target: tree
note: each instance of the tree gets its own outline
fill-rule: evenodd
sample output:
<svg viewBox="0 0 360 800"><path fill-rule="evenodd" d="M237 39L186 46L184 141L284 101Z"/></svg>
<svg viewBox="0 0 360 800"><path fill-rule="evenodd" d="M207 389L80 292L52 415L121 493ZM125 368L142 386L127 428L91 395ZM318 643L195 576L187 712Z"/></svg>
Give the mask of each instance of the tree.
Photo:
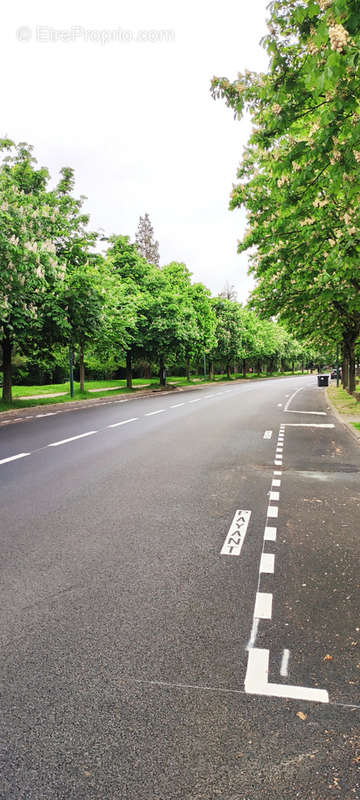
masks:
<svg viewBox="0 0 360 800"><path fill-rule="evenodd" d="M158 241L154 241L154 232L152 224L151 225L149 214L145 213L144 217L140 217L136 235L136 242L139 252L148 262L159 266L159 245Z"/></svg>
<svg viewBox="0 0 360 800"><path fill-rule="evenodd" d="M360 20L357 0L295 0L275 0L270 6L269 35L263 40L271 59L268 74L253 74L247 71L232 83L225 79L215 78L212 85L213 96L223 96L239 117L249 108L254 125L238 174L240 181L232 188L231 207L247 206L249 226L239 250L251 249L253 271L258 281L253 297L255 305L262 315L279 316L302 338L311 339L316 345L341 339L346 360L349 364L349 391L355 389L355 370L354 347L360 332L360 283L358 275L360 206L360 152L358 82Z"/></svg>
<svg viewBox="0 0 360 800"><path fill-rule="evenodd" d="M0 143L0 151L3 157L0 169L0 330L3 358L3 398L7 403L12 401L12 377L11 372L12 354L15 344L21 349L25 350L41 337L50 306L52 310L52 325L65 326L60 305L55 301L65 273L64 263L57 256L52 234L55 229L62 229L65 215L56 202L54 194L47 190L49 175L45 168L36 169L31 147L23 142L17 145L9 139L2 139ZM47 325L48 332L51 326Z"/></svg>
<svg viewBox="0 0 360 800"><path fill-rule="evenodd" d="M229 300L236 301L237 299L237 293L235 289L234 285L230 284L229 281L226 281L224 286L221 292L220 291L219 297L221 297Z"/></svg>

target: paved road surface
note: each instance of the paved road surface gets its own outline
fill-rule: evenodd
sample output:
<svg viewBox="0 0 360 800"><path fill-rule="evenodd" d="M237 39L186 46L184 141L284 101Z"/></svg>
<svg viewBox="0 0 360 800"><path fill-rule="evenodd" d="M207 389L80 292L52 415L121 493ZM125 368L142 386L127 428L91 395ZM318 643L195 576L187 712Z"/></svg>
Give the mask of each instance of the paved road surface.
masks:
<svg viewBox="0 0 360 800"><path fill-rule="evenodd" d="M19 421L0 427L1 618L3 757L0 797L9 800L114 800L271 800L359 798L360 731L359 490L360 452L357 444L331 414L314 376L213 386L143 398L107 399L102 405Z"/></svg>

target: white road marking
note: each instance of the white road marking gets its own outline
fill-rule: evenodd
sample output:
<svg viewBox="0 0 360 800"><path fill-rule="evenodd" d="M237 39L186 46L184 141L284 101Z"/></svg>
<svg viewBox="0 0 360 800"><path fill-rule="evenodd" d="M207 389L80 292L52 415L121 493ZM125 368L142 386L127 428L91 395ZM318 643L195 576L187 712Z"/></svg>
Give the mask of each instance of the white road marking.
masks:
<svg viewBox="0 0 360 800"><path fill-rule="evenodd" d="M278 403L277 405L278 407L282 407L283 404L282 403Z"/></svg>
<svg viewBox="0 0 360 800"><path fill-rule="evenodd" d="M268 506L267 513L267 517L270 518L277 518L278 516L278 507L276 506Z"/></svg>
<svg viewBox="0 0 360 800"><path fill-rule="evenodd" d="M115 403L123 403L128 402L128 399L124 399L117 401L112 401Z"/></svg>
<svg viewBox="0 0 360 800"><path fill-rule="evenodd" d="M50 443L47 447L56 447L63 444L70 442L96 434L99 431L90 431L85 433L59 441L54 443Z"/></svg>
<svg viewBox="0 0 360 800"><path fill-rule="evenodd" d="M294 398L304 387L300 387L290 396L284 408L285 413L287 411L289 406Z"/></svg>
<svg viewBox="0 0 360 800"><path fill-rule="evenodd" d="M272 430L265 430L263 438L266 439L271 439L272 435Z"/></svg>
<svg viewBox="0 0 360 800"><path fill-rule="evenodd" d="M288 675L288 666L290 654L290 652L288 649L284 649L283 652L281 663L280 671L280 675L283 677L287 677Z"/></svg>
<svg viewBox="0 0 360 800"><path fill-rule="evenodd" d="M237 510L235 514L228 533L225 539L221 552L222 555L231 555L236 556L240 555L251 515L251 510Z"/></svg>
<svg viewBox="0 0 360 800"><path fill-rule="evenodd" d="M130 423L131 422L138 420L140 418L130 418L128 419L123 421L108 425L107 428L113 428Z"/></svg>
<svg viewBox="0 0 360 800"><path fill-rule="evenodd" d="M245 690L247 693L301 700L306 700L325 703L329 703L329 696L327 691L325 690L271 683L268 682L269 662L269 650L257 648L251 648L248 654L248 663L245 681Z"/></svg>
<svg viewBox="0 0 360 800"><path fill-rule="evenodd" d="M28 452L23 452L25 453L20 453L16 455L0 460L0 464L2 464L10 462L30 455L32 453Z"/></svg>
<svg viewBox="0 0 360 800"><path fill-rule="evenodd" d="M185 405L185 403L183 402L179 403L169 406L171 407L169 408L175 408Z"/></svg>
<svg viewBox="0 0 360 800"><path fill-rule="evenodd" d="M266 526L265 529L264 536L264 540L267 541L276 541L277 529L276 527L268 526Z"/></svg>
<svg viewBox="0 0 360 800"><path fill-rule="evenodd" d="M257 636L259 623L261 621L257 618L254 618L253 621L250 637L249 641L247 645L246 649L249 650L253 648L255 644Z"/></svg>
<svg viewBox="0 0 360 800"><path fill-rule="evenodd" d="M281 466L283 464L282 460L274 460L274 464L278 466Z"/></svg>
<svg viewBox="0 0 360 800"><path fill-rule="evenodd" d="M213 393L212 394L208 394L204 396L204 400L206 398L210 398L214 396Z"/></svg>
<svg viewBox="0 0 360 800"><path fill-rule="evenodd" d="M272 487L280 487L281 485L281 480L279 479L273 479L272 482Z"/></svg>
<svg viewBox="0 0 360 800"><path fill-rule="evenodd" d="M189 403L194 403L198 402L202 399L204 398L198 398L196 399L190 400Z"/></svg>
<svg viewBox="0 0 360 800"><path fill-rule="evenodd" d="M263 619L271 619L272 615L272 594L270 593L257 592L255 604L254 618Z"/></svg>
<svg viewBox="0 0 360 800"><path fill-rule="evenodd" d="M56 412L48 412L46 413L37 414L36 416L37 418L44 417L46 417L51 416L56 414Z"/></svg>
<svg viewBox="0 0 360 800"><path fill-rule="evenodd" d="M280 476L282 475L282 471L280 470L274 470L273 473L275 475L280 475Z"/></svg>
<svg viewBox="0 0 360 800"><path fill-rule="evenodd" d="M150 416L165 412L165 409L161 409L156 411L146 413L145 416Z"/></svg>
<svg viewBox="0 0 360 800"><path fill-rule="evenodd" d="M279 492L275 491L270 491L269 494L269 501L279 501L280 496Z"/></svg>
<svg viewBox="0 0 360 800"><path fill-rule="evenodd" d="M327 415L327 412L319 411L301 411L289 410L283 409L288 413L301 414L320 415Z"/></svg>
<svg viewBox="0 0 360 800"><path fill-rule="evenodd" d="M301 427L322 428L333 428L336 426L333 424L328 424L308 423L286 423L287 428L288 427Z"/></svg>
<svg viewBox="0 0 360 800"><path fill-rule="evenodd" d="M260 573L264 573L273 574L274 572L274 566L275 558L274 554L266 553L262 553L260 565Z"/></svg>

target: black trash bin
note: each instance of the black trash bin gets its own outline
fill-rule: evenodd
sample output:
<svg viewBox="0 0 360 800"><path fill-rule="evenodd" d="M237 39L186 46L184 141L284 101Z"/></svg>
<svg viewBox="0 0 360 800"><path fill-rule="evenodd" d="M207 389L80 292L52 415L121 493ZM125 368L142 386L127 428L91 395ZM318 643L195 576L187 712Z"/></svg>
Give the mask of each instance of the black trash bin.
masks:
<svg viewBox="0 0 360 800"><path fill-rule="evenodd" d="M318 375L317 378L318 386L320 387L324 387L329 385L329 376L327 375Z"/></svg>

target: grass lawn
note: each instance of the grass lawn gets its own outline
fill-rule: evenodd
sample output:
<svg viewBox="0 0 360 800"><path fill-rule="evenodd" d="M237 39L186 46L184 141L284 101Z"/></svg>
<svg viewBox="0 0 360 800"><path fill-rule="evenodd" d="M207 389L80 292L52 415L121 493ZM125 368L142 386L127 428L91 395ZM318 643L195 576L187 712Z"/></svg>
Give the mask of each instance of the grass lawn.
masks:
<svg viewBox="0 0 360 800"><path fill-rule="evenodd" d="M352 423L353 427L354 427L358 430L360 430L360 422L354 422Z"/></svg>
<svg viewBox="0 0 360 800"><path fill-rule="evenodd" d="M336 384L330 386L328 389L328 395L331 402L339 413L343 415L356 416L358 415L360 421L360 402L340 386L337 388ZM360 388L360 382L357 380L357 392Z"/></svg>
<svg viewBox="0 0 360 800"><path fill-rule="evenodd" d="M127 389L125 380L107 380L85 381L85 392L80 392L79 383L74 381L74 397L70 398L69 387L69 382L58 384L35 386L13 386L13 400L11 404L0 401L0 412L12 409L28 408L29 407L92 399L99 397L110 397L114 394L133 393L147 387L156 389L160 387L158 378L147 379L146 378L133 379L133 389ZM205 380L203 375L191 377L189 382L186 377L170 376L166 379L171 386L194 386L208 382L208 376ZM271 374L263 373L248 373L245 379L259 379L292 376L292 372L284 373L275 372ZM227 375L215 375L214 383L228 381ZM243 379L242 373L238 373L231 376L231 380ZM60 396L54 397L48 397L52 394L65 393ZM25 399L34 395L41 395L34 399ZM89 391L98 388L97 392ZM115 391L107 391L112 387ZM295 375L303 374L297 371Z"/></svg>

